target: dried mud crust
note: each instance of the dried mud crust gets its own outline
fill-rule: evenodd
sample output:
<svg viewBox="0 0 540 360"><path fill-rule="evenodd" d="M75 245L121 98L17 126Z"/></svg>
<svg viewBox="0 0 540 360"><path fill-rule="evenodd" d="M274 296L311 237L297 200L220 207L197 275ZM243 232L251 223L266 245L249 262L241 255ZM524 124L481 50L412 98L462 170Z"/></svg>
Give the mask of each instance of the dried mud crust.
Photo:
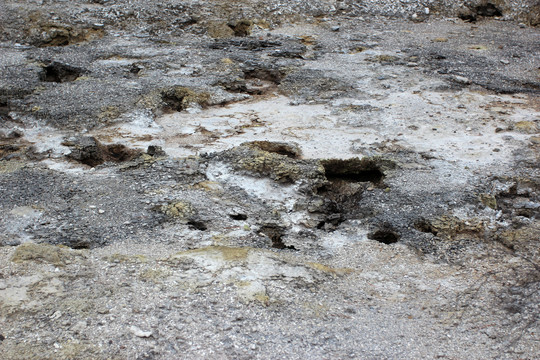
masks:
<svg viewBox="0 0 540 360"><path fill-rule="evenodd" d="M538 340L540 285L539 77L537 11L532 1L467 1L460 7L449 1L418 2L372 1L297 1L285 2L239 1L167 2L83 1L3 2L0 6L0 255L0 357L8 359L355 358L489 358L534 359L540 351Z"/></svg>

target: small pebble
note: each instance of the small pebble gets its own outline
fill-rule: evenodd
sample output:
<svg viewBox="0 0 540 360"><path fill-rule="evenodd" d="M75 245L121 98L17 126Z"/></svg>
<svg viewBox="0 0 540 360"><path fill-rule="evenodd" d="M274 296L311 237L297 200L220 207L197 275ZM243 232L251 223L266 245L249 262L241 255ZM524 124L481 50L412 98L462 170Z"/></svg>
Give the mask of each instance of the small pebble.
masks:
<svg viewBox="0 0 540 360"><path fill-rule="evenodd" d="M144 331L139 328L135 326L131 326L129 329L131 333L133 333L135 336L143 338L147 338L151 336L153 332L149 331Z"/></svg>
<svg viewBox="0 0 540 360"><path fill-rule="evenodd" d="M465 77L457 75L454 75L453 78L453 80L459 83L464 84L470 84L471 82L471 80Z"/></svg>
<svg viewBox="0 0 540 360"><path fill-rule="evenodd" d="M99 208L98 213L101 214L105 213L105 210L101 209L100 210Z"/></svg>

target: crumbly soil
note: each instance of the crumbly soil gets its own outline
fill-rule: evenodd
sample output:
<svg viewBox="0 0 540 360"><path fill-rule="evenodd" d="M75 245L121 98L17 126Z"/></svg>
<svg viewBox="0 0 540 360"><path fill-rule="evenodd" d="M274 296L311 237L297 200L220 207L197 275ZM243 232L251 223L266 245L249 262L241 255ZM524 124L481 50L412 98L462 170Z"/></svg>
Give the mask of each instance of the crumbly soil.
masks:
<svg viewBox="0 0 540 360"><path fill-rule="evenodd" d="M419 359L536 359L540 353L540 53L537 9L531 1L467 2L466 11L448 1L435 1L427 10L418 2L292 1L229 1L145 2L142 1L3 1L0 8L0 359Z"/></svg>

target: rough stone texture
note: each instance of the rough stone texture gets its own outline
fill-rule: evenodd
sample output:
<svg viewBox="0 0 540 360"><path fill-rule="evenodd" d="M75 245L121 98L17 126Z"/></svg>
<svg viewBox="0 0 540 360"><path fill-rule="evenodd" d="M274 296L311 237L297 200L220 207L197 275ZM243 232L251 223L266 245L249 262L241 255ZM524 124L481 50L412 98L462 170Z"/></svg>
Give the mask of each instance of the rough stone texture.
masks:
<svg viewBox="0 0 540 360"><path fill-rule="evenodd" d="M539 353L540 255L540 105L538 5L535 1L162 1L8 1L0 2L0 359L282 359L331 358L344 359L473 358L536 359Z"/></svg>

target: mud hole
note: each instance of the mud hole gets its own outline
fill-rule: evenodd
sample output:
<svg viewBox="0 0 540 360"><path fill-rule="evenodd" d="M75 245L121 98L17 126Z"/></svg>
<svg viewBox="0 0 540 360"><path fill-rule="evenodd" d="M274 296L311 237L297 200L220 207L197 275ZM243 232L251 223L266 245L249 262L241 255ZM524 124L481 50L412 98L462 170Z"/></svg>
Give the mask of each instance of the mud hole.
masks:
<svg viewBox="0 0 540 360"><path fill-rule="evenodd" d="M191 220L187 222L187 225L191 228L201 231L206 231L208 228L205 222L197 220Z"/></svg>
<svg viewBox="0 0 540 360"><path fill-rule="evenodd" d="M244 221L248 219L248 216L246 214L242 214L241 213L237 214L230 214L229 217L234 220L239 221Z"/></svg>
<svg viewBox="0 0 540 360"><path fill-rule="evenodd" d="M318 223L317 228L329 231L333 231L343 222L347 220L363 218L369 210L362 203L362 198L365 191L384 187L383 179L385 178L383 167L378 160L367 158L353 158L349 159L331 159L321 160L321 164L325 171L325 175L327 182L316 190L316 194L324 199L324 203L318 210L324 214L324 219Z"/></svg>
<svg viewBox="0 0 540 360"><path fill-rule="evenodd" d="M55 61L48 65L44 67L42 72L40 75L40 80L46 82L51 82L62 83L74 81L79 77L86 72L85 70L77 67Z"/></svg>
<svg viewBox="0 0 540 360"><path fill-rule="evenodd" d="M400 235L389 226L386 226L382 228L369 233L367 235L369 239L374 240L387 245L393 244L398 242L400 238Z"/></svg>
<svg viewBox="0 0 540 360"><path fill-rule="evenodd" d="M321 162L325 170L325 175L329 181L340 181L338 180L353 182L370 182L376 185L382 185L382 180L384 179L384 175L379 164L375 160L367 158L353 158L348 160L336 159L322 160Z"/></svg>
<svg viewBox="0 0 540 360"><path fill-rule="evenodd" d="M96 139L92 137L83 137L64 141L62 145L68 146L72 149L70 154L67 155L67 157L86 165L93 167L100 165L108 161L117 163L129 161L139 156L142 152L139 150L131 149L122 144L114 144L106 145L102 144Z"/></svg>

